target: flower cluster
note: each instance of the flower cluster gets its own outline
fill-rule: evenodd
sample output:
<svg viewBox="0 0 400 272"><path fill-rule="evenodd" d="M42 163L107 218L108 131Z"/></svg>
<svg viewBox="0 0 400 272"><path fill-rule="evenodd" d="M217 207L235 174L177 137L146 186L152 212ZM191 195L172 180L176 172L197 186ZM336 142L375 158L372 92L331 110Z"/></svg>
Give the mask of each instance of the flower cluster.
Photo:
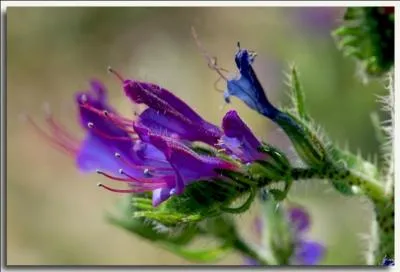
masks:
<svg viewBox="0 0 400 272"><path fill-rule="evenodd" d="M211 179L218 176L217 169L229 170L239 172L243 163L266 158L266 154L257 152L260 145L259 141L235 111L228 111L222 121L222 128L210 123L205 120L184 102L169 91L162 87L151 83L125 79L113 70L109 70L121 80L125 95L135 104L143 104L148 107L134 119L129 119L121 116L108 102L106 89L98 80L91 80L91 90L75 93L75 99L79 112L79 122L86 132L86 137L81 141L77 140L59 125L51 115L48 119L52 134L47 134L32 122L38 130L42 134L54 144L75 158L79 170L86 173L98 173L114 181L123 182L130 186L126 189L118 189L99 183L100 186L110 191L122 193L135 193L152 192L153 206L157 206L173 195L178 195L183 193L186 186L194 181ZM226 160L220 156L196 153L190 146L195 142L200 142L211 147L230 157Z"/></svg>

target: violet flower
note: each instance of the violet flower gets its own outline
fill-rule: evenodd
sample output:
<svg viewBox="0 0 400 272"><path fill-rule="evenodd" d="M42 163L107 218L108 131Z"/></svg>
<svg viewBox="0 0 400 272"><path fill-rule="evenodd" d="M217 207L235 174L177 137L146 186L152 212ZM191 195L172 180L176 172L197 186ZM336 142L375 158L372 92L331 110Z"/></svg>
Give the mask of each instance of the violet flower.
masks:
<svg viewBox="0 0 400 272"><path fill-rule="evenodd" d="M291 230L293 234L294 252L292 256L291 265L303 265L307 266L316 265L320 262L325 254L325 247L320 243L311 240L306 238L306 234L309 229L310 225L310 218L308 214L305 209L298 207L290 207L287 212ZM258 217L256 219L255 226L257 235L261 237L262 226L261 222ZM244 258L244 265L259 265L258 261L248 258Z"/></svg>
<svg viewBox="0 0 400 272"><path fill-rule="evenodd" d="M325 247L321 244L317 242L307 239L305 235L309 229L310 225L310 218L308 214L305 209L298 207L291 207L288 211L288 217L292 227L295 241L295 249L293 263L299 265L317 265L321 260L324 255L325 251Z"/></svg>
<svg viewBox="0 0 400 272"><path fill-rule="evenodd" d="M31 122L43 136L56 146L75 158L77 166L81 171L86 173L95 172L115 181L128 184L129 189L117 189L101 184L100 186L110 191L122 193L134 193L153 192L153 206L157 206L174 194L181 194L184 190L185 186L197 180L211 179L218 176L216 169L238 170L238 165L219 158L196 154L179 138L184 136L188 139L197 139L206 142L218 141L218 137L221 133L219 128L203 121L192 109L163 88L157 96L149 90L137 88L144 93L136 101L144 101L144 98L148 99L147 103L152 107L142 113L141 117L147 114L149 109L165 114L153 119L173 131L175 130L171 124L181 125L184 129L178 138L162 132L148 122L139 122L121 117L108 103L106 90L100 82L91 81L92 88L90 91L78 92L75 96L79 111L79 120L86 133L85 139L80 141L73 137L49 116L48 120L51 130L51 135L47 134ZM136 83L126 81L128 85L127 90L131 96L138 94L131 89ZM186 114L182 115L175 107L179 107ZM154 85L149 84L153 89Z"/></svg>

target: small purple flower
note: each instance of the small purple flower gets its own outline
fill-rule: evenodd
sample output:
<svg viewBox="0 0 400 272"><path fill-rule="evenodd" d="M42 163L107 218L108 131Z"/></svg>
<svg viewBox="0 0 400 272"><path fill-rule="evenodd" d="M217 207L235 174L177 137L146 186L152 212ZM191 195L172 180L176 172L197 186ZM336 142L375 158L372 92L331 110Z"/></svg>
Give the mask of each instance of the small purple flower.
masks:
<svg viewBox="0 0 400 272"><path fill-rule="evenodd" d="M221 138L221 146L231 152L231 154L238 158L245 163L250 162L255 160L266 159L267 155L259 152L258 153L258 149L261 144L251 131L249 127L243 122L235 110L227 112L223 119L222 126L224 134Z"/></svg>
<svg viewBox="0 0 400 272"><path fill-rule="evenodd" d="M296 265L303 265L307 266L316 265L320 262L325 254L326 249L323 245L317 242L307 239L305 236L310 226L310 219L309 215L306 210L298 206L293 206L288 208L287 213L288 219L293 235L294 248L294 252L292 257L291 264ZM259 218L256 222L257 234L261 236L261 231L259 234L260 224ZM250 265L251 262L245 258L245 265ZM258 265L257 261L253 261L254 265Z"/></svg>
<svg viewBox="0 0 400 272"><path fill-rule="evenodd" d="M321 260L325 253L325 247L321 244L317 242L309 240L305 237L305 235L309 229L310 225L310 219L309 215L305 209L299 206L295 206L288 209L288 217L292 227L294 236L295 244L296 244L293 263L299 265L317 265Z"/></svg>
<svg viewBox="0 0 400 272"><path fill-rule="evenodd" d="M278 112L278 111L268 100L263 88L256 75L252 67L256 54L251 52L246 49L240 49L240 47L235 56L235 62L240 74L238 77L227 81L227 88L224 93L225 102L230 103L230 96L235 96L240 99L252 109L269 118L274 120Z"/></svg>
<svg viewBox="0 0 400 272"><path fill-rule="evenodd" d="M86 132L84 140L80 141L73 137L49 116L48 120L51 130L51 135L46 134L29 119L36 129L53 144L75 158L77 166L81 171L86 173L95 172L115 181L129 185L129 189L117 189L101 184L100 186L110 191L122 193L132 193L153 192L153 205L157 206L174 194L181 194L187 185L197 180L211 179L218 176L216 169L239 170L238 165L219 158L198 154L191 150L182 139L191 140L195 139L207 142L217 142L222 134L219 128L204 121L184 103L164 89L152 92L155 85L145 83L147 89L137 88L143 92L141 96L130 88L126 87L132 96L139 95L134 99L139 102L146 100L150 107L139 117L140 121L130 120L120 116L108 103L106 90L100 82L91 81L91 90L76 93L75 98L79 112L79 121ZM162 130L151 124L150 120L165 126ZM143 84L130 81L126 81L129 86ZM150 118L150 111L158 114ZM174 137L172 132L177 133L179 137ZM164 133L164 129L165 129L172 133ZM178 108L185 114L179 113ZM159 115L156 111L161 111Z"/></svg>

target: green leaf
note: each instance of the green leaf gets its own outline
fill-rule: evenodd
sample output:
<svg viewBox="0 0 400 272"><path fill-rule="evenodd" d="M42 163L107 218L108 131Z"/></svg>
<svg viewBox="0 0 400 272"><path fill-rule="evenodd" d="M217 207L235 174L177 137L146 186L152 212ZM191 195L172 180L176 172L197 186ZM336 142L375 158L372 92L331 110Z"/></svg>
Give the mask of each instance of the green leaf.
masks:
<svg viewBox="0 0 400 272"><path fill-rule="evenodd" d="M161 246L171 252L191 262L202 263L213 263L218 261L227 255L232 249L232 244L227 242L223 244L214 248L198 250L188 249L188 248L169 243L162 243Z"/></svg>
<svg viewBox="0 0 400 272"><path fill-rule="evenodd" d="M293 98L295 108L297 113L300 118L305 120L309 120L309 117L306 110L305 105L305 95L299 80L298 74L296 68L293 66L291 70L291 90Z"/></svg>

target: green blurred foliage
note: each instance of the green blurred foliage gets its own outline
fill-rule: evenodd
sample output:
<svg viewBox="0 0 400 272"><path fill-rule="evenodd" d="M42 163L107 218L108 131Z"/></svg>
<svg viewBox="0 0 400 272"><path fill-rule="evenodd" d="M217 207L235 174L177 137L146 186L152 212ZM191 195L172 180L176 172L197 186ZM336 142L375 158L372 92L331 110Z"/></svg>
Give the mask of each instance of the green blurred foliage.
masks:
<svg viewBox="0 0 400 272"><path fill-rule="evenodd" d="M289 151L288 143L270 122L257 115L237 101L220 110L223 100L221 94L214 90L213 84L217 77L207 66L191 37L190 26L195 27L203 43L213 56L217 56L220 65L235 72L233 57L237 40L241 40L243 46L258 52L255 68L272 101L278 104L289 103L286 94L289 90L283 83L286 79L284 73L290 72L287 64L294 62L298 69L309 113L322 126L333 141L344 145L347 141L351 151L361 150L364 155L378 153L378 146L370 120L370 112L378 110L375 96L385 93L382 84L375 80L364 86L357 78L353 61L344 57L336 47L330 32L340 24L344 8L95 8L8 8L7 13L7 197L7 264L188 264L180 259L107 223L103 212L109 209L119 197L96 189L97 176L81 176L74 168L73 161L53 150L35 136L30 127L19 121L18 114L28 112L39 121L43 118L41 103L48 100L59 120L78 133L72 98L73 92L87 87L88 78L96 77L104 81L110 89L112 103L127 115L132 113L131 105L123 96L118 81L106 72L107 65L111 65L125 76L153 81L168 88L191 105L208 120L218 124L227 108L235 108L259 137ZM308 206L314 219L312 235L329 246L329 252L324 264L361 264L366 245L358 234L368 234L371 211L363 199L341 197L321 181L310 181L294 185L291 196ZM243 226L243 234L252 236L247 218L257 215L255 208L246 215L236 218ZM219 264L240 264L242 260L233 254Z"/></svg>

